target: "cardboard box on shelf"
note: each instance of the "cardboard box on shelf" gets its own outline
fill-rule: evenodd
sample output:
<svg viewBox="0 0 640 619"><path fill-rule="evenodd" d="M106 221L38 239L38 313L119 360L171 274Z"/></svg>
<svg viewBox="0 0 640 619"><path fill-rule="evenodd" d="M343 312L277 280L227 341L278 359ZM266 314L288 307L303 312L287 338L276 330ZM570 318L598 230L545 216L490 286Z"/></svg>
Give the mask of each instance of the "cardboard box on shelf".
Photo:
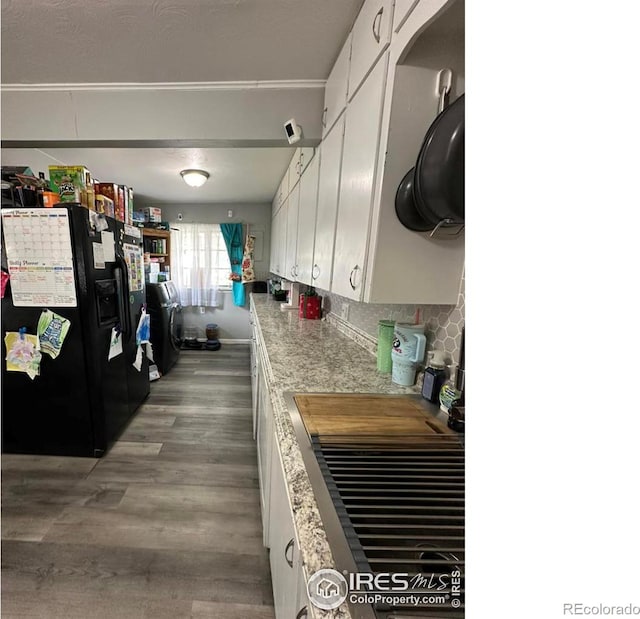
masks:
<svg viewBox="0 0 640 619"><path fill-rule="evenodd" d="M95 210L99 213L110 217L114 217L115 213L115 208L114 201L106 196L98 193L95 197Z"/></svg>
<svg viewBox="0 0 640 619"><path fill-rule="evenodd" d="M157 230L170 231L170 223L166 221L160 221L158 222L144 222L144 228L152 230Z"/></svg>
<svg viewBox="0 0 640 619"><path fill-rule="evenodd" d="M110 215L106 213L108 216L115 217L117 213L118 209L117 205L118 203L118 194L117 185L113 183L100 182L95 184L96 200L99 195L103 196L107 198L112 202L113 208L113 213ZM100 212L97 205L96 210Z"/></svg>
<svg viewBox="0 0 640 619"><path fill-rule="evenodd" d="M146 222L161 222L162 218L161 209L156 207L146 207L142 209L144 214Z"/></svg>
<svg viewBox="0 0 640 619"><path fill-rule="evenodd" d="M51 190L59 194L60 198L60 202L78 202L87 206L86 189L91 177L90 172L83 166L52 166L49 166L49 179Z"/></svg>

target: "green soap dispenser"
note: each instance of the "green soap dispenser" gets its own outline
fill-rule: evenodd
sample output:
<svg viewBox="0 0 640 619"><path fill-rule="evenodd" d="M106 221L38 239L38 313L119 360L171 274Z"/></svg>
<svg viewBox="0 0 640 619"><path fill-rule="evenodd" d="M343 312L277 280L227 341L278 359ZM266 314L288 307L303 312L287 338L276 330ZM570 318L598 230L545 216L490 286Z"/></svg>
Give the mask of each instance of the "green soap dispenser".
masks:
<svg viewBox="0 0 640 619"><path fill-rule="evenodd" d="M440 408L444 413L449 413L453 402L459 399L461 395L461 391L456 386L457 368L457 364L453 363L454 364L447 365L448 377L441 389L439 397Z"/></svg>

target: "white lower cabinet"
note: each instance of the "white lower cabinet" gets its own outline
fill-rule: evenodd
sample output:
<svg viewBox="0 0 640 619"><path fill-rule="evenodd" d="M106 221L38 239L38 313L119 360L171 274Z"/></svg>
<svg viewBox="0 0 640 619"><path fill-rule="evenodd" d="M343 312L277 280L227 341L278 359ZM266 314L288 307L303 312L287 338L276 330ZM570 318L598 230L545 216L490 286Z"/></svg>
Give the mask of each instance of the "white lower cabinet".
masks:
<svg viewBox="0 0 640 619"><path fill-rule="evenodd" d="M285 478L278 447L274 445L272 452L271 469L271 488L269 510L269 525L270 563L274 602L276 619L285 618L294 618L298 610L298 582L299 550L296 538L292 510L290 505Z"/></svg>
<svg viewBox="0 0 640 619"><path fill-rule="evenodd" d="M271 467L273 444L273 416L269 390L267 385L263 366L260 364L258 374L258 391L259 399L257 415L257 453L261 511L263 527L263 542L266 547L270 547L269 530L270 502L271 472Z"/></svg>
<svg viewBox="0 0 640 619"><path fill-rule="evenodd" d="M333 272L331 291L339 295L359 301L363 300L366 257L380 134L380 128L388 55L387 53L377 64L347 108L335 242Z"/></svg>
<svg viewBox="0 0 640 619"><path fill-rule="evenodd" d="M250 313L251 337L251 343L250 347L251 353L251 376L252 398L253 439L257 439L257 432L259 400L260 395L258 374L259 370L259 360L257 338L257 328L253 312Z"/></svg>
<svg viewBox="0 0 640 619"><path fill-rule="evenodd" d="M310 616L310 612L309 608L310 602L308 598L307 588L307 584L302 567L301 565L298 565L298 582L297 599L295 619L308 619Z"/></svg>

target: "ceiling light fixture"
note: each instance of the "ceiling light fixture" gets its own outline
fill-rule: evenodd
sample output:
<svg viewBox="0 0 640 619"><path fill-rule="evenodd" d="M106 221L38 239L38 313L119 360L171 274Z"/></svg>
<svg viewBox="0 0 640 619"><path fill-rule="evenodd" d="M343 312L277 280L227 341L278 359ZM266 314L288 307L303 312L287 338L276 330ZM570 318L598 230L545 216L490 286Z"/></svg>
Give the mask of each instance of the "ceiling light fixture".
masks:
<svg viewBox="0 0 640 619"><path fill-rule="evenodd" d="M209 173L203 170L195 169L185 169L180 172L180 174L187 185L194 187L200 187L206 182L209 177Z"/></svg>

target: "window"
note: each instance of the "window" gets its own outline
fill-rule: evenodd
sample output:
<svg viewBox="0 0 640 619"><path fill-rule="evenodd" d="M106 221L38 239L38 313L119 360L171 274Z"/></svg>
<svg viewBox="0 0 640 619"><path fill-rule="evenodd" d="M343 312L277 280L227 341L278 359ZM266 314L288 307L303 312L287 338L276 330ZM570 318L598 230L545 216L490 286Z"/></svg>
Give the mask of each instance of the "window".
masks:
<svg viewBox="0 0 640 619"><path fill-rule="evenodd" d="M172 254L173 278L179 291L182 305L217 306L217 288L231 288L229 277L231 268L224 239L219 224L181 224L174 224L176 229L172 230Z"/></svg>

